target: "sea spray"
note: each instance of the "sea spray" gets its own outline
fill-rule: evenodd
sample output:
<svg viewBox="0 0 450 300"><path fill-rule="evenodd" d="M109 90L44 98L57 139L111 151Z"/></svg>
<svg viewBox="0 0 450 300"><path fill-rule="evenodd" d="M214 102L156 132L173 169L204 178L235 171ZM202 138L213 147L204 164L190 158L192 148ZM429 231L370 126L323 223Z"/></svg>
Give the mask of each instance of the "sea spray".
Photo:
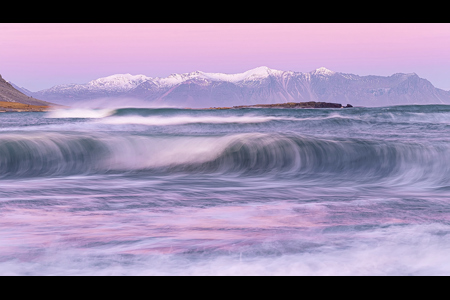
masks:
<svg viewBox="0 0 450 300"><path fill-rule="evenodd" d="M114 109L95 109L75 108L71 108L69 109L58 109L49 111L46 115L47 118L103 118L114 114L117 111Z"/></svg>

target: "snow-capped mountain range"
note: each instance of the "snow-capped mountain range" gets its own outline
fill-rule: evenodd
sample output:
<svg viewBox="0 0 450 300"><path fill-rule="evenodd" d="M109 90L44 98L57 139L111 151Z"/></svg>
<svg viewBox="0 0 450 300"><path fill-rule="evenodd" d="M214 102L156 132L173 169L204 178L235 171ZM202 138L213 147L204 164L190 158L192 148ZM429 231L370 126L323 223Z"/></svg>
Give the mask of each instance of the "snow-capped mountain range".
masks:
<svg viewBox="0 0 450 300"><path fill-rule="evenodd" d="M218 107L238 105L267 104L273 103L315 101L332 102L362 106L378 106L408 104L420 104L443 103L450 104L450 92L436 88L428 81L419 77L414 73L397 73L390 76L361 76L331 71L322 67L307 73L277 70L262 66L239 74L208 73L200 71L180 74L173 74L167 77L150 77L143 75L117 74L97 79L84 84L66 84L35 92L20 88L22 92L30 96L59 104L69 105L77 101L100 98L119 98L128 99L133 98L140 99L162 106L201 107Z"/></svg>

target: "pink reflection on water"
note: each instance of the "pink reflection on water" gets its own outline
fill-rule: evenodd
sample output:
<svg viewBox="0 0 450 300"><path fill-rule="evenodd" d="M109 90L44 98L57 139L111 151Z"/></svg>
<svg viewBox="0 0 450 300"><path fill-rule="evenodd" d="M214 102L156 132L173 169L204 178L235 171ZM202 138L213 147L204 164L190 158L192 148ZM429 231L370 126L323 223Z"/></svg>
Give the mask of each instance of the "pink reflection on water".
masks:
<svg viewBox="0 0 450 300"><path fill-rule="evenodd" d="M275 202L263 204L235 206L196 208L157 209L90 212L82 211L69 211L63 206L46 210L14 208L2 211L0 222L0 254L9 256L39 248L78 248L80 252L92 248L115 253L143 254L162 253L178 253L193 249L209 249L232 250L236 248L272 240L287 240L300 239L306 241L315 241L322 238L317 232L331 225L357 225L362 223L359 219L346 217L330 220L330 208L324 205L312 204L301 205L290 202ZM392 224L405 222L401 217L396 218L375 215L366 222L378 224Z"/></svg>

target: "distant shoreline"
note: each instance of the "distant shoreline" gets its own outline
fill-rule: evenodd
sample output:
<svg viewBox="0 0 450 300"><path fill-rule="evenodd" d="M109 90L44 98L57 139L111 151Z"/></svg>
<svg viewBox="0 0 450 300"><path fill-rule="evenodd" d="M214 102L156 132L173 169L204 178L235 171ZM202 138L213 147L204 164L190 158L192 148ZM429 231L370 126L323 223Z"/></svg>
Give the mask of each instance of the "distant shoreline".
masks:
<svg viewBox="0 0 450 300"><path fill-rule="evenodd" d="M205 110L218 110L231 109L254 108L286 108L290 109L294 108L344 108L353 107L352 105L342 106L341 104L337 103L317 102L312 101L308 102L292 102L272 104L241 105L240 106L224 107L219 107L199 108ZM55 108L54 106L37 105L33 105L14 102L10 102L0 101L0 112L44 112L49 111ZM66 108L68 106L60 106ZM187 109L193 109L191 108L184 108Z"/></svg>
<svg viewBox="0 0 450 300"><path fill-rule="evenodd" d="M262 104L250 105L246 105L227 107L216 107L204 108L207 109L230 109L253 108L346 108L353 107L350 103L345 106L341 105L343 104L336 103L320 102L311 101L307 102L292 102L272 104Z"/></svg>
<svg viewBox="0 0 450 300"><path fill-rule="evenodd" d="M53 107L49 106L46 106L32 105L14 102L10 102L0 101L0 112L41 112L48 111Z"/></svg>

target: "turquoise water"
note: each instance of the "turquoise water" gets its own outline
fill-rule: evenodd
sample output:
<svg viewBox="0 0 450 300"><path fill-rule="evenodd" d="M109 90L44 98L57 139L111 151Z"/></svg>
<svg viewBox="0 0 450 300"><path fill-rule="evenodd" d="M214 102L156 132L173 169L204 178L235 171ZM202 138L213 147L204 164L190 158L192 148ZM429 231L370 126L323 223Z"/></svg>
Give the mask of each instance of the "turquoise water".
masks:
<svg viewBox="0 0 450 300"><path fill-rule="evenodd" d="M446 275L450 274L450 241L447 235L450 231L450 105L337 109L291 109L188 110L184 109L76 109L39 113L0 113L0 275Z"/></svg>

